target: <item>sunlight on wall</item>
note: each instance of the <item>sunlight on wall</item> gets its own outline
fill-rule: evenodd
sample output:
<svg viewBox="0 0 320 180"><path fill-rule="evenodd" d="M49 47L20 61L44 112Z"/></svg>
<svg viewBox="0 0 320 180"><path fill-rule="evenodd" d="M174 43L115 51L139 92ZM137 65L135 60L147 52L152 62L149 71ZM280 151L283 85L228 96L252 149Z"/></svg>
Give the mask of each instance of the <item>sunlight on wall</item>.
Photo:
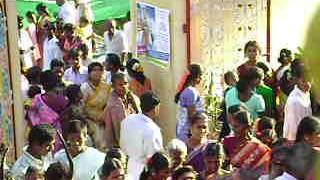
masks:
<svg viewBox="0 0 320 180"><path fill-rule="evenodd" d="M282 48L287 48L297 53L297 47L303 47L305 35L306 35L307 29L313 14L320 2L319 0L273 0L271 8L271 38L272 58L271 60L273 64L276 64L279 53Z"/></svg>

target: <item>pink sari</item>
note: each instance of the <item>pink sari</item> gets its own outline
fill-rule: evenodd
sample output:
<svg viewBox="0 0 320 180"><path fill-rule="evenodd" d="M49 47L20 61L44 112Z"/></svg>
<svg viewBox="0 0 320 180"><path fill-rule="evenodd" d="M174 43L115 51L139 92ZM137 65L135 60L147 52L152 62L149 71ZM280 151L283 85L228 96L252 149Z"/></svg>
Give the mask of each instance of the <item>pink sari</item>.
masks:
<svg viewBox="0 0 320 180"><path fill-rule="evenodd" d="M52 125L55 127L59 127L60 125L59 118L59 114L56 112L51 108L44 102L41 94L39 94L35 96L32 101L32 105L30 111L29 110L28 115L31 125L34 126L40 124L47 123Z"/></svg>
<svg viewBox="0 0 320 180"><path fill-rule="evenodd" d="M55 129L60 131L62 133L60 119L60 115L50 107L47 105L42 96L42 94L38 94L33 98L31 107L29 111L28 110L28 115L27 115L31 125L33 126L46 123L52 125ZM61 141L59 139L57 135L56 138L55 151L61 149L62 145Z"/></svg>

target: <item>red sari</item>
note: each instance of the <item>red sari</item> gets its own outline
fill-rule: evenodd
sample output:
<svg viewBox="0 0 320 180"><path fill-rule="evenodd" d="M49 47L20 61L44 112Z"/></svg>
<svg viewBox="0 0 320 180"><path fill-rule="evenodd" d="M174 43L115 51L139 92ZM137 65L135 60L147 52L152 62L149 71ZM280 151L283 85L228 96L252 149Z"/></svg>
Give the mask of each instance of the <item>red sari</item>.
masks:
<svg viewBox="0 0 320 180"><path fill-rule="evenodd" d="M232 165L235 167L253 170L261 172L261 174L267 173L269 168L269 164L271 159L271 150L269 147L262 143L258 140L254 138L242 144L241 144L236 140L237 138L233 136L230 136L225 138L223 142L224 146L225 147L229 157ZM229 148L232 147L232 149Z"/></svg>

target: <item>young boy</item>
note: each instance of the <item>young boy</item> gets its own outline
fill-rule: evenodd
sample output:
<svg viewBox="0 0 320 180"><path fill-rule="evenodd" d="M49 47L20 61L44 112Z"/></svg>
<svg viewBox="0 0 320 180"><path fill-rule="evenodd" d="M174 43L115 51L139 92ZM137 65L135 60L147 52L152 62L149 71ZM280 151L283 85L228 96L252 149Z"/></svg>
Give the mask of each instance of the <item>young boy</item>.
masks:
<svg viewBox="0 0 320 180"><path fill-rule="evenodd" d="M87 127L82 121L78 120L73 120L66 122L63 126L63 135L66 140L67 146L68 146L68 150L72 158L73 162L73 179L78 180L87 180L92 178L99 167L101 167L104 161L105 154L92 147L87 147L85 143L87 138ZM55 154L55 159L63 165L66 170L69 170L69 165L67 155L64 148Z"/></svg>
<svg viewBox="0 0 320 180"><path fill-rule="evenodd" d="M27 170L30 166L44 173L46 170L53 161L53 158L51 152L53 149L56 132L52 126L48 124L41 124L33 127L30 132L28 138L28 146L24 148L23 154L19 158L9 172L10 176L16 180L23 180Z"/></svg>
<svg viewBox="0 0 320 180"><path fill-rule="evenodd" d="M64 72L63 80L67 82L67 83L80 85L88 80L88 68L82 65L80 61L80 55L78 51L73 49L69 51L69 58L70 56L69 63L70 67Z"/></svg>

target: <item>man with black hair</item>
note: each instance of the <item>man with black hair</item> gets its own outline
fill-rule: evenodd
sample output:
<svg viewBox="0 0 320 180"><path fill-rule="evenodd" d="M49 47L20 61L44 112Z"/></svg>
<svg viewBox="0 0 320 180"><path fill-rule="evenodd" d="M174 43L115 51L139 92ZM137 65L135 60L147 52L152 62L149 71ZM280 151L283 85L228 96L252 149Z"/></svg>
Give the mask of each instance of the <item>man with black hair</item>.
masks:
<svg viewBox="0 0 320 180"><path fill-rule="evenodd" d="M159 114L159 107L160 101L156 95L151 92L147 92L140 97L141 104L140 105L143 114L135 114L129 115L126 119L121 122L120 139L120 146L124 153L128 155L128 176L133 180L138 180L140 175L143 170L144 166L146 160L156 152L160 151L163 147L162 136L160 127L153 121Z"/></svg>
<svg viewBox="0 0 320 180"><path fill-rule="evenodd" d="M111 79L112 79L112 75L116 73L120 73L124 71L124 68L121 62L120 58L117 54L113 53L108 53L106 56L106 58L104 64L106 72L106 83L111 85L112 84Z"/></svg>
<svg viewBox="0 0 320 180"><path fill-rule="evenodd" d="M79 51L75 49L73 49L69 51L69 63L70 67L69 68L65 70L63 80L71 84L81 85L82 84L88 80L88 69L87 67L82 65L80 57Z"/></svg>
<svg viewBox="0 0 320 180"><path fill-rule="evenodd" d="M100 166L102 166L105 158L105 153L102 152L92 147L88 147L86 144L87 138L88 137L86 124L82 121L78 120L73 120L66 122L63 126L63 135L66 140L67 148L72 158L73 164L73 180L88 180L92 178ZM65 149L62 149L56 153L54 158L63 165L64 168L69 171L69 164L67 156Z"/></svg>
<svg viewBox="0 0 320 180"><path fill-rule="evenodd" d="M46 24L45 28L47 35L43 43L43 71L51 69L50 68L51 62L55 59L62 59L63 57L63 53L58 45L59 40L58 39L55 35L55 29L56 31L54 24L49 22L49 23Z"/></svg>
<svg viewBox="0 0 320 180"><path fill-rule="evenodd" d="M106 48L106 52L109 53L114 53L118 55L120 58L124 52L126 48L125 41L125 37L122 31L117 30L115 27L115 21L113 21L107 20L105 24L106 31L104 33L104 44Z"/></svg>
<svg viewBox="0 0 320 180"><path fill-rule="evenodd" d="M46 171L49 166L53 161L53 158L51 152L53 149L53 144L54 146L56 132L52 126L48 124L41 124L39 125L33 126L28 136L28 146L25 147L22 155L18 159L13 166L10 171L10 176L17 180L23 180L28 168L31 166L38 170L43 172Z"/></svg>
<svg viewBox="0 0 320 180"><path fill-rule="evenodd" d="M311 116L312 114L310 95L310 90L311 86L310 82L306 79L304 71L304 65L300 60L296 60L292 62L291 69L293 79L296 85L289 95L286 103L284 117L284 122L283 137L290 141L294 141L296 138L297 128L300 122L304 117Z"/></svg>

